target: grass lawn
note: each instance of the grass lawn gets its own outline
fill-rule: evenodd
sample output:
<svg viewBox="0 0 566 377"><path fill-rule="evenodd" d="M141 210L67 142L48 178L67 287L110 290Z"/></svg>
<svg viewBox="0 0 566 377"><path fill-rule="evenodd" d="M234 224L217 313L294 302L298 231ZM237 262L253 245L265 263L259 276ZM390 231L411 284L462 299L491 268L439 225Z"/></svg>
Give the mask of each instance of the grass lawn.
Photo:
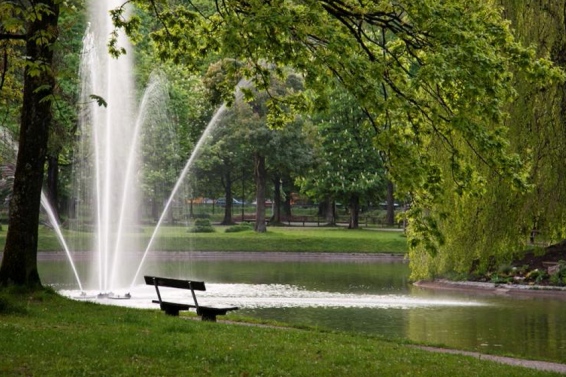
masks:
<svg viewBox="0 0 566 377"><path fill-rule="evenodd" d="M251 231L225 233L227 227L215 226L215 233L188 233L186 227L165 227L161 228L152 249L163 251L246 251L313 252L380 253L405 253L407 249L406 239L402 231L396 230L383 230L367 229L351 230L341 227L268 227L267 233L258 233ZM39 233L39 251L57 251L62 249L55 232L42 226ZM91 234L65 231L65 238L71 246L75 240L79 240L85 245L89 245ZM147 245L149 238L153 232L152 228L146 227L142 232L128 235L140 239L143 246ZM2 230L0 234L0 247L4 245L6 230Z"/></svg>
<svg viewBox="0 0 566 377"><path fill-rule="evenodd" d="M210 323L166 316L157 310L130 309L69 300L50 292L20 294L0 292L0 363L0 375L5 376L247 376L429 376L434 377L451 376L552 376L556 374L503 365L464 356L432 353L416 349L403 344L382 341L368 336L282 328L246 326L240 324Z"/></svg>

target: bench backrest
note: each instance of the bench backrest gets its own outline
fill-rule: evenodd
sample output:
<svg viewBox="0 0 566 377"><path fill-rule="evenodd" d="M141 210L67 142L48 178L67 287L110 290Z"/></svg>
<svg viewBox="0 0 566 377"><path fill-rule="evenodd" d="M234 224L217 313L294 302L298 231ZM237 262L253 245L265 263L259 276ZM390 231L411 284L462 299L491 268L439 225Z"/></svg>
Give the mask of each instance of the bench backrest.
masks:
<svg viewBox="0 0 566 377"><path fill-rule="evenodd" d="M195 307L198 309L199 305L194 290L204 291L206 290L204 282L200 281L195 281L176 279L159 277L151 276L144 276L145 281L147 285L151 285L155 287L158 298L160 305L163 301L158 287L165 287L185 289L189 289L191 292Z"/></svg>
<svg viewBox="0 0 566 377"><path fill-rule="evenodd" d="M176 279L159 277L151 276L144 276L145 281L147 285L167 287L185 289L204 291L206 290L204 281L195 281Z"/></svg>

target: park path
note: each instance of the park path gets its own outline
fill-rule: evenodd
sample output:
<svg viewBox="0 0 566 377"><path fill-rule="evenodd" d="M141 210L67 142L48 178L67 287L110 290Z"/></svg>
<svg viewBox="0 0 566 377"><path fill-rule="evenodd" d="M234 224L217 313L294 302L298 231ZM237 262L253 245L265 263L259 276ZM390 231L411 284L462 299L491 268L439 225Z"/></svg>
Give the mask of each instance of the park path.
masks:
<svg viewBox="0 0 566 377"><path fill-rule="evenodd" d="M513 366L517 366L542 371L554 372L566 375L566 364L552 362L533 360L522 359L502 356L490 355L477 352L459 350L427 346L411 345L408 347L411 347L426 351L432 352L452 354L462 355L477 358L481 360L486 360ZM304 331L302 330L290 327L242 322L226 320L218 320L218 322L235 325L239 325L255 327L261 327L279 329L288 331L291 330ZM199 318L188 317L197 321Z"/></svg>
<svg viewBox="0 0 566 377"><path fill-rule="evenodd" d="M558 372L556 373L566 374L566 364L542 361L521 359L501 356L489 355L476 352L458 350L424 346L413 346L416 348L432 352L446 353L462 355L474 357L483 360L487 360L509 365L518 366L543 371Z"/></svg>

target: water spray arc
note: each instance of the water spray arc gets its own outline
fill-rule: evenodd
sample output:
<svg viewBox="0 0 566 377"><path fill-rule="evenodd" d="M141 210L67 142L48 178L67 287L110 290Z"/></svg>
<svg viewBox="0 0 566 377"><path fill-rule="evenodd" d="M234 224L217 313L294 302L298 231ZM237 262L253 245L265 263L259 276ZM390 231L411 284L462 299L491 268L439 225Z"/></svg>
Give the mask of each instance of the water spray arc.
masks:
<svg viewBox="0 0 566 377"><path fill-rule="evenodd" d="M153 74L136 111L133 102L134 87L132 61L127 55L115 60L108 55L105 42L112 26L108 17L108 10L119 6L120 1L112 0L105 2L95 2L91 4L91 21L83 39L83 46L80 70L82 109L80 115L80 146L75 158L75 185L76 210L74 230L81 231L85 227L95 237L91 245L75 245L74 250L89 250L93 263L88 279L89 286L97 286L101 296L112 295L112 290L127 286L130 277L134 276L129 286L135 285L143 266L178 191L226 109L226 105L222 105L216 112L198 141L172 189L146 247L142 248L133 230L141 228L139 210L140 206L141 156L142 135L150 117L157 109L167 107L162 101L166 96L165 85L160 74ZM59 238L66 250L81 291L83 286L73 262L70 251L57 224ZM249 81L243 80L237 85L236 98L241 97L240 87L249 85ZM119 43L129 47L126 38L120 38ZM56 224L54 217L51 223Z"/></svg>
<svg viewBox="0 0 566 377"><path fill-rule="evenodd" d="M190 170L194 164L194 162L199 156L202 150L203 145L208 141L219 122L227 107L224 103L216 112L208 124L194 148L191 154L179 176L164 207L163 211L151 236L138 267L133 277L130 287L135 285L146 259L148 254L152 247L157 234L173 201L174 198ZM242 79L238 84L235 92L236 100L240 99L243 95L240 89L241 88L250 86L250 81L246 79Z"/></svg>
<svg viewBox="0 0 566 377"><path fill-rule="evenodd" d="M76 267L71 254L70 249L67 244L62 232L59 222L58 222L52 207L49 203L47 197L43 191L41 193L41 204L46 212L48 217L65 252L66 256L69 261L72 270L80 291L83 292L83 287Z"/></svg>

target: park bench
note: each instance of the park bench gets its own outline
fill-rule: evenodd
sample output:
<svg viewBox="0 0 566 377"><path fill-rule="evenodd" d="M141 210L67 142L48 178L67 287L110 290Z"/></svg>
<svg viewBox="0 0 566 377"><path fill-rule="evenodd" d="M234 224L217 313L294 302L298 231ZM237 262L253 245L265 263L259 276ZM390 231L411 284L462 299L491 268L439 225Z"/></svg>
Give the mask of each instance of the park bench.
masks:
<svg viewBox="0 0 566 377"><path fill-rule="evenodd" d="M164 311L166 315L178 316L180 311L185 310L196 309L197 315L201 316L202 320L216 322L216 315L224 315L229 311L238 310L236 306L199 305L195 292L196 290L201 291L206 291L205 283L201 281L195 281L167 278L151 276L143 276L147 285L151 285L155 287L158 299L151 301L160 305L160 309ZM179 303L164 301L161 294L159 287L166 287L171 288L186 289L191 291L193 303Z"/></svg>

